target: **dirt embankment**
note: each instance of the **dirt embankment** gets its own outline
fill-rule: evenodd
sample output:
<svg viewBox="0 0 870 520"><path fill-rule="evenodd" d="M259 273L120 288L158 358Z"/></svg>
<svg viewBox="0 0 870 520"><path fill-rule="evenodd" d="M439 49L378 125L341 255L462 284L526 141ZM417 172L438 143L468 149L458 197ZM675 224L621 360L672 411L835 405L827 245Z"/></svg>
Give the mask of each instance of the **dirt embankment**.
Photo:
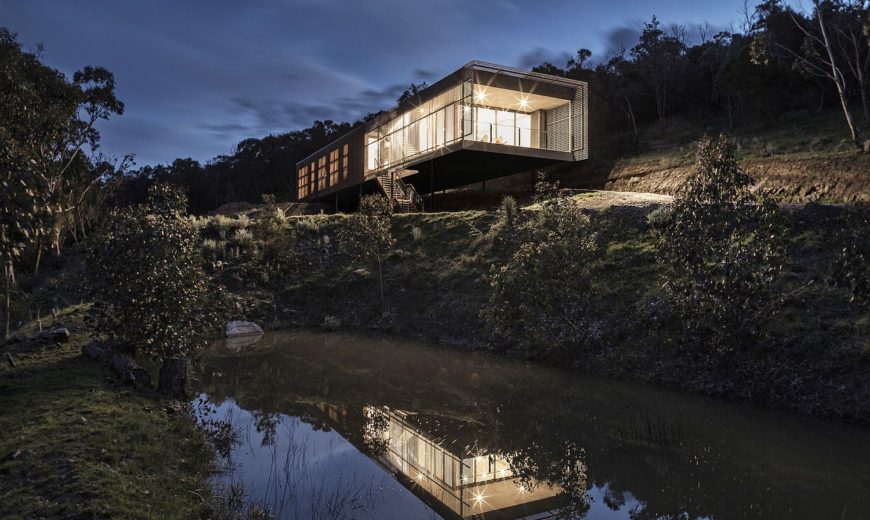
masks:
<svg viewBox="0 0 870 520"><path fill-rule="evenodd" d="M742 161L742 166L756 181L759 188L766 191L782 202L814 202L856 204L870 204L870 157L861 155L823 158L799 158L775 157ZM578 188L673 194L695 167L692 163L672 165L667 160L657 160L624 162L590 161L557 169L552 176L562 181L565 186Z"/></svg>

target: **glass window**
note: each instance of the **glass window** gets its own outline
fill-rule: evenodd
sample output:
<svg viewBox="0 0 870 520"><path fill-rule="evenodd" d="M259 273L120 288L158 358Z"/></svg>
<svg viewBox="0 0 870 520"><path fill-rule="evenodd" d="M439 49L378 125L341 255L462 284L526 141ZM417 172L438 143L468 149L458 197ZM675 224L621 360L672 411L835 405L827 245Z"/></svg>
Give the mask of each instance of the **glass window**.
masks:
<svg viewBox="0 0 870 520"><path fill-rule="evenodd" d="M349 173L349 144L344 144L342 148L342 162L341 166L342 180L347 180Z"/></svg>
<svg viewBox="0 0 870 520"><path fill-rule="evenodd" d="M524 147L532 147L532 119L531 114L518 113L516 116L517 140L517 145Z"/></svg>
<svg viewBox="0 0 870 520"><path fill-rule="evenodd" d="M327 186L327 159L326 155L322 155L324 156L319 157L317 161L318 170L317 171L317 177L318 181L317 186L318 191L326 190Z"/></svg>
<svg viewBox="0 0 870 520"><path fill-rule="evenodd" d="M515 143L515 116L513 112L505 111L497 111L497 125L496 130L495 143L499 144L514 145Z"/></svg>
<svg viewBox="0 0 870 520"><path fill-rule="evenodd" d="M298 189L297 198L301 199L308 195L308 166L301 166L298 171Z"/></svg>
<svg viewBox="0 0 870 520"><path fill-rule="evenodd" d="M492 109L482 108L476 108L476 140L484 142L493 142L495 135L496 111Z"/></svg>
<svg viewBox="0 0 870 520"><path fill-rule="evenodd" d="M337 185L338 181L339 167L339 151L340 150L336 149L329 152L329 186L331 187Z"/></svg>
<svg viewBox="0 0 870 520"><path fill-rule="evenodd" d="M367 147L366 156L366 170L374 170L378 169L380 165L379 158L379 141L374 138L369 138Z"/></svg>
<svg viewBox="0 0 870 520"><path fill-rule="evenodd" d="M446 109L437 112L433 115L435 119L434 130L434 145L439 146L445 144L445 119L444 115Z"/></svg>
<svg viewBox="0 0 870 520"><path fill-rule="evenodd" d="M455 114L458 109L458 105L454 107L448 107L444 109L445 124L445 144L448 144L454 141L456 137L455 127L456 121Z"/></svg>

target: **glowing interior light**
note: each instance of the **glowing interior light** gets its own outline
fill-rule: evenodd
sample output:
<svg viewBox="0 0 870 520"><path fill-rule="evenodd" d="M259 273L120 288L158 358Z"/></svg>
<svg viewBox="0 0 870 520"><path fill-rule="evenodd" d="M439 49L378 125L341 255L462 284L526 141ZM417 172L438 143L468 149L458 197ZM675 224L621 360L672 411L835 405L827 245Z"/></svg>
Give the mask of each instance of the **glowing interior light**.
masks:
<svg viewBox="0 0 870 520"><path fill-rule="evenodd" d="M485 503L486 496L485 496L481 493L474 493L473 498L475 507L476 506L480 506Z"/></svg>
<svg viewBox="0 0 870 520"><path fill-rule="evenodd" d="M471 109L470 106L466 105L463 105L463 112L466 113L470 112Z"/></svg>
<svg viewBox="0 0 870 520"><path fill-rule="evenodd" d="M524 109L528 108L529 104L528 98L520 98L519 102L520 108Z"/></svg>
<svg viewBox="0 0 870 520"><path fill-rule="evenodd" d="M475 93L475 97L477 101L484 101L486 98L486 93L480 90L479 90Z"/></svg>

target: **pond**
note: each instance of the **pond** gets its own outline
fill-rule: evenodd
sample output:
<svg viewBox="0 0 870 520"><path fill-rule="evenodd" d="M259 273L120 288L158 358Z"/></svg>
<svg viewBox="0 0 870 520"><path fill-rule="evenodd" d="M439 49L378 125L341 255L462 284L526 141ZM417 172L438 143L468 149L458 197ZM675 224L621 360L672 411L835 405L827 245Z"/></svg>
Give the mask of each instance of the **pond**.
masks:
<svg viewBox="0 0 870 520"><path fill-rule="evenodd" d="M442 348L412 340L337 333L290 331L266 334L255 342L219 341L203 354L198 406L202 421L225 433L225 471L216 477L217 487L242 486L250 501L271 509L277 518L586 518L593 519L870 518L870 430L680 394L646 386L597 379L559 369Z"/></svg>

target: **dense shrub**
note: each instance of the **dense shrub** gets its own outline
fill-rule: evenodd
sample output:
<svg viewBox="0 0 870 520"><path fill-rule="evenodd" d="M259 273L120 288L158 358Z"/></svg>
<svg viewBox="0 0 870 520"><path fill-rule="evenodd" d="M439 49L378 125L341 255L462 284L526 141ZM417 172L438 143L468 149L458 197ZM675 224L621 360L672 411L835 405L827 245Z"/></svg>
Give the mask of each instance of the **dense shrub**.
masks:
<svg viewBox="0 0 870 520"><path fill-rule="evenodd" d="M657 222L658 258L664 268L664 288L685 330L683 342L694 347L705 345L702 351L724 353L754 344L764 335L770 319L778 310L781 297L780 280L784 259L784 227L776 203L751 191L753 180L738 167L733 143L723 136L715 140L705 136L699 143L697 169L676 194L672 210L663 222Z"/></svg>
<svg viewBox="0 0 870 520"><path fill-rule="evenodd" d="M522 224L522 238L518 247L505 264L493 267L491 282L491 291L483 316L497 334L517 342L531 355L573 360L598 336L593 309L595 293L591 275L597 249L597 238L590 225L588 217L569 199L554 196L542 202L540 210Z"/></svg>
<svg viewBox="0 0 870 520"><path fill-rule="evenodd" d="M96 330L108 338L119 341L156 359L165 361L174 358L184 358L203 345L214 328L221 309L221 292L208 287L202 268L199 237L192 223L181 215L183 202L178 193L160 187L152 190L152 202L147 205L116 210L110 215L101 231L90 240L87 252L88 279L95 301L90 319Z"/></svg>

